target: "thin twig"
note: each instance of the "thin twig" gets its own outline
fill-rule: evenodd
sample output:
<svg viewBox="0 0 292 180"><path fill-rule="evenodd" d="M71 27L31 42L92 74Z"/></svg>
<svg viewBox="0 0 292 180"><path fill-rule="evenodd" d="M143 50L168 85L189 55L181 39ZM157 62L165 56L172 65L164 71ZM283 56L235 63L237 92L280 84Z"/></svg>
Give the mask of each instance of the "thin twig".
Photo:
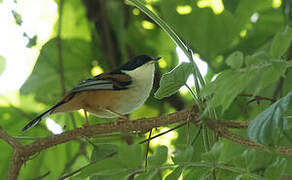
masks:
<svg viewBox="0 0 292 180"><path fill-rule="evenodd" d="M62 95L65 95L66 91L65 82L64 69L62 53L62 40L61 36L62 24L63 4L63 0L60 0L59 3L59 15L58 22L57 37L57 41L58 55L58 59L59 73L61 85Z"/></svg>
<svg viewBox="0 0 292 180"><path fill-rule="evenodd" d="M157 135L153 136L152 137L147 139L140 142L138 143L141 144L142 144L156 138L163 135L168 133L185 125L186 123L187 122L183 123L175 127L168 130Z"/></svg>
<svg viewBox="0 0 292 180"><path fill-rule="evenodd" d="M148 160L148 156L150 144L150 140L152 132L152 128L151 130L150 128L149 135L146 148L145 161L145 169L147 169Z"/></svg>
<svg viewBox="0 0 292 180"><path fill-rule="evenodd" d="M38 180L43 178L49 175L50 173L50 171L49 171L44 174L38 177L31 179L29 180Z"/></svg>

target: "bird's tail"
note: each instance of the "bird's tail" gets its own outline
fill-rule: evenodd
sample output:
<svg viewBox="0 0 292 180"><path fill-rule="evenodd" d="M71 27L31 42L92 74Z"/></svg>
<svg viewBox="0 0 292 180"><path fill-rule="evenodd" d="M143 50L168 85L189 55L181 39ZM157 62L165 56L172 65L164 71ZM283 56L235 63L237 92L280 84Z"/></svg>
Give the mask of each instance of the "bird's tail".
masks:
<svg viewBox="0 0 292 180"><path fill-rule="evenodd" d="M64 103L59 103L57 104L37 117L29 122L22 130L22 134L23 133L32 127L33 127L39 123L42 119L44 119L53 113L55 109L59 106L63 104Z"/></svg>

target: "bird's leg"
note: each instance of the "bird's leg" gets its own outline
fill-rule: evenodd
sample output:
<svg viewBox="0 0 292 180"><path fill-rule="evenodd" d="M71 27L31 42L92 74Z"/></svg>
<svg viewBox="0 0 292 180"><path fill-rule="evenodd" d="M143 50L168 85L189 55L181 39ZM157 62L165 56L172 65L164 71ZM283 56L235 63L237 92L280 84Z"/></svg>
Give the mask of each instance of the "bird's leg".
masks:
<svg viewBox="0 0 292 180"><path fill-rule="evenodd" d="M114 115L115 115L124 120L128 120L128 117L120 113L116 112L112 110L108 107L107 107L104 109L108 112L113 114Z"/></svg>
<svg viewBox="0 0 292 180"><path fill-rule="evenodd" d="M88 116L87 115L87 111L84 109L83 109L85 117L85 121L86 120L84 125L82 126L87 127L89 126Z"/></svg>

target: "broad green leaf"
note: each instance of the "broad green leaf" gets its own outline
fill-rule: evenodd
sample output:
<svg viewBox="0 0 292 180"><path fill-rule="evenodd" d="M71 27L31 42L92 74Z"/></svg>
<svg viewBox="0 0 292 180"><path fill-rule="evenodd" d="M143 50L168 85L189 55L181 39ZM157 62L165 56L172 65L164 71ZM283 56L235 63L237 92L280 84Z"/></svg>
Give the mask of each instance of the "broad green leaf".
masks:
<svg viewBox="0 0 292 180"><path fill-rule="evenodd" d="M268 62L271 57L270 56L266 51L258 51L254 53L254 54L246 56L245 59L245 64L248 66L263 64L263 63Z"/></svg>
<svg viewBox="0 0 292 180"><path fill-rule="evenodd" d="M281 179L281 177L285 170L287 165L287 162L285 158L278 157L277 160L266 169L264 175L266 179L271 180L276 180Z"/></svg>
<svg viewBox="0 0 292 180"><path fill-rule="evenodd" d="M272 145L276 143L276 139L280 136L283 130L287 129L287 119L284 114L287 109L292 107L292 92L291 92L273 104L261 113L253 120L250 123L248 129L248 137L255 142L262 144L268 145Z"/></svg>
<svg viewBox="0 0 292 180"><path fill-rule="evenodd" d="M221 105L223 107L223 111L225 111L230 105L236 97L239 94L251 83L256 76L255 74L245 72L241 72L236 70L226 70L219 75L214 82L212 82L203 88L202 93L203 96L208 96L212 94L214 94L214 95L211 100L211 106L216 107Z"/></svg>
<svg viewBox="0 0 292 180"><path fill-rule="evenodd" d="M203 88L202 93L203 96L209 96L213 94L211 101L211 106L215 107L219 106L223 107L222 111L226 110L237 96L245 90L252 90L255 96L261 90L267 87L278 80L282 76L283 76L286 69L286 66L284 62L269 62L271 63L266 63L258 65L250 66L241 69L231 70L225 70L218 76L214 82L212 82Z"/></svg>
<svg viewBox="0 0 292 180"><path fill-rule="evenodd" d="M160 147L156 148L154 153L149 159L149 167L158 167L162 165L167 159L168 152L168 148L165 146L158 146Z"/></svg>
<svg viewBox="0 0 292 180"><path fill-rule="evenodd" d="M85 178L93 175L97 175L108 176L117 174L128 170L126 169L125 169L123 164L121 164L121 163L117 157L115 157L111 158L105 159L94 164L92 164L81 170L81 172L77 177Z"/></svg>
<svg viewBox="0 0 292 180"><path fill-rule="evenodd" d="M172 70L169 72L163 75L160 81L160 86L158 90L156 91L155 96L156 98L161 99L165 97L167 97L173 94L179 90L182 86L186 84L187 79L193 71L193 67L191 63L186 63L184 62L177 66Z"/></svg>
<svg viewBox="0 0 292 180"><path fill-rule="evenodd" d="M153 169L155 170L149 170L141 174L139 174L136 178L135 176L135 180L151 180L155 179L156 174L158 173L158 169Z"/></svg>
<svg viewBox="0 0 292 180"><path fill-rule="evenodd" d="M2 56L0 56L0 75L4 72L6 63L5 60L6 59Z"/></svg>
<svg viewBox="0 0 292 180"><path fill-rule="evenodd" d="M179 178L182 173L184 168L181 166L178 167L171 172L165 179L166 180L175 180L179 179Z"/></svg>
<svg viewBox="0 0 292 180"><path fill-rule="evenodd" d="M227 57L226 61L227 65L234 69L240 68L241 67L243 63L243 59L244 57L243 53L239 51L236 51L234 52L230 55Z"/></svg>
<svg viewBox="0 0 292 180"><path fill-rule="evenodd" d="M56 39L52 39L43 46L39 56L33 70L31 74L23 85L20 90L21 94L30 94L35 93L35 99L41 102L50 104L55 103L61 96L61 84L59 67L58 48ZM93 61L93 58L91 50L91 45L89 42L79 39L67 39L62 41L62 59L64 67L65 85L68 91L79 82L90 77L91 62Z"/></svg>
<svg viewBox="0 0 292 180"><path fill-rule="evenodd" d="M121 143L118 154L118 158L123 165L128 168L136 168L140 166L143 161L141 146L140 144L128 145L124 143L122 145Z"/></svg>
<svg viewBox="0 0 292 180"><path fill-rule="evenodd" d="M212 147L210 151L203 154L204 159L205 159L212 162L218 161L218 160L220 156L222 148L223 150L224 143L220 142L216 142Z"/></svg>
<svg viewBox="0 0 292 180"><path fill-rule="evenodd" d="M95 146L92 152L91 157L91 162L96 161L96 162L104 159L108 156L112 154L117 152L118 150L118 149L117 145L111 144L99 144Z"/></svg>
<svg viewBox="0 0 292 180"><path fill-rule="evenodd" d="M272 56L276 58L282 56L286 52L290 45L292 40L292 27L291 29L288 25L284 30L277 33L274 38L272 42L271 48L270 52Z"/></svg>
<svg viewBox="0 0 292 180"><path fill-rule="evenodd" d="M194 150L193 146L189 145L183 150L177 149L176 150L173 157L172 158L173 162L176 164L182 164L186 162L190 162L192 159L192 155L193 157Z"/></svg>

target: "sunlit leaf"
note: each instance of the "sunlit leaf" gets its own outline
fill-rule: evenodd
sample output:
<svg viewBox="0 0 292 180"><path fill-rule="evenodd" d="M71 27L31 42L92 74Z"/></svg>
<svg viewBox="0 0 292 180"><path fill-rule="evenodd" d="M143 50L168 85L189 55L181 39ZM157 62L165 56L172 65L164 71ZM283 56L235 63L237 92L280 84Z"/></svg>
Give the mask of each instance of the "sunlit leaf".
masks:
<svg viewBox="0 0 292 180"><path fill-rule="evenodd" d="M167 97L173 94L179 90L179 88L186 84L187 79L193 71L193 67L191 63L182 63L176 67L171 71L163 75L160 81L160 86L158 90L156 91L155 96L156 98L161 99L165 97Z"/></svg>
<svg viewBox="0 0 292 180"><path fill-rule="evenodd" d="M0 75L4 72L6 63L5 58L2 56L0 56Z"/></svg>
<svg viewBox="0 0 292 180"><path fill-rule="evenodd" d="M35 93L35 99L41 102L53 104L61 97L61 79L59 63L59 50L56 39L52 39L43 46L37 61L31 74L23 85L20 90L21 94L28 94ZM91 44L86 41L78 39L67 39L62 41L62 58L64 69L62 70L64 74L65 78L65 87L69 90L75 85L82 80L90 77L91 62L93 58L91 50Z"/></svg>
<svg viewBox="0 0 292 180"><path fill-rule="evenodd" d="M20 14L14 10L11 11L14 18L16 24L20 26L22 23L22 18Z"/></svg>
<svg viewBox="0 0 292 180"><path fill-rule="evenodd" d="M284 115L284 114L287 109L292 107L292 92L291 92L273 104L261 113L253 120L250 123L248 129L248 137L255 142L268 145L272 145L276 143L275 141L277 140L283 131L283 130L287 129L288 125L287 123L287 119Z"/></svg>

